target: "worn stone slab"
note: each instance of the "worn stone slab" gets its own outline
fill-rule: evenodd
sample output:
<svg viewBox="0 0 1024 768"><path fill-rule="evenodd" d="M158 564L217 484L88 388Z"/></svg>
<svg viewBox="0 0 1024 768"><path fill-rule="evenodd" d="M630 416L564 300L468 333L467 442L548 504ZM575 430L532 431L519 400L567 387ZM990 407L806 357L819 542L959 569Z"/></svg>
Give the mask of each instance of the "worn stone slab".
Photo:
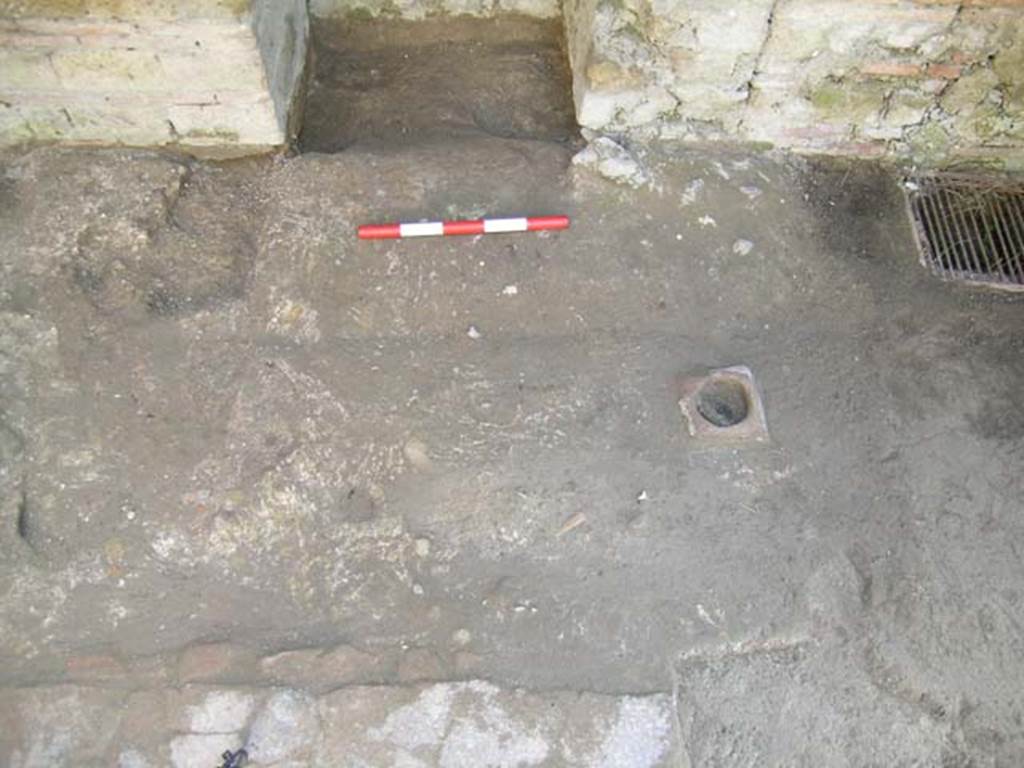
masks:
<svg viewBox="0 0 1024 768"><path fill-rule="evenodd" d="M651 768L670 765L677 750L671 697L666 694L635 697L569 693L536 693L500 688L482 680L407 688L392 687L343 689L323 698L319 707L326 734L315 762L329 766L409 765L457 768L483 765L502 766L589 766L607 768Z"/></svg>
<svg viewBox="0 0 1024 768"><path fill-rule="evenodd" d="M126 2L113 5L102 3L2 3L0 11L0 145L34 141L139 145L176 145L195 150L236 154L285 144L306 57L308 26L304 1L178 0L167 3Z"/></svg>
<svg viewBox="0 0 1024 768"><path fill-rule="evenodd" d="M129 768L170 764L174 768L215 765L223 751L246 748L251 766L416 766L446 768L474 768L478 766L575 766L591 768L654 768L672 765L679 755L673 702L669 694L622 696L569 692L531 692L475 681L414 686L358 686L341 689L319 698L289 688L270 691L227 687L141 692L132 695L66 686L0 690L0 759L11 768L42 768L57 765L117 764Z"/></svg>

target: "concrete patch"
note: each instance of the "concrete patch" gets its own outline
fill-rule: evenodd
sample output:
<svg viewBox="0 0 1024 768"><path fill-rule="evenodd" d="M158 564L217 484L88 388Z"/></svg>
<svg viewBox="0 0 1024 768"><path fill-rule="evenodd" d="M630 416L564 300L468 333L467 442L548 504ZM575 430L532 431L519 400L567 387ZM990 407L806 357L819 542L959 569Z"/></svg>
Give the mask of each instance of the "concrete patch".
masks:
<svg viewBox="0 0 1024 768"><path fill-rule="evenodd" d="M762 765L835 765L868 764L897 766L958 764L959 755L950 723L935 719L910 702L898 701L876 688L861 666L844 651L835 652L808 645L682 664L679 673L678 701L686 751L693 765L737 766Z"/></svg>

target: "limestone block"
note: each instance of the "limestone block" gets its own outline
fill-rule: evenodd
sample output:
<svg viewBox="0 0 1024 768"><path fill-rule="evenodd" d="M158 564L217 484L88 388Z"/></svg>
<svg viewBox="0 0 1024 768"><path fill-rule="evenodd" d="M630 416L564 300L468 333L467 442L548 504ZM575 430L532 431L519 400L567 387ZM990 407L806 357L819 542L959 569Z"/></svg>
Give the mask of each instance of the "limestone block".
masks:
<svg viewBox="0 0 1024 768"><path fill-rule="evenodd" d="M150 146L175 144L188 148L240 154L285 144L305 62L308 26L304 0L122 0L116 3L100 0L23 2L0 0L0 146L34 140Z"/></svg>
<svg viewBox="0 0 1024 768"><path fill-rule="evenodd" d="M615 3L604 0L575 0L565 4L567 37L574 76L574 96L580 125L596 130L626 130L668 125L680 117L675 112L683 104L687 119L717 119L742 104L765 36L772 5L771 0L742 0L728 5L701 0L656 0L653 4L631 0Z"/></svg>

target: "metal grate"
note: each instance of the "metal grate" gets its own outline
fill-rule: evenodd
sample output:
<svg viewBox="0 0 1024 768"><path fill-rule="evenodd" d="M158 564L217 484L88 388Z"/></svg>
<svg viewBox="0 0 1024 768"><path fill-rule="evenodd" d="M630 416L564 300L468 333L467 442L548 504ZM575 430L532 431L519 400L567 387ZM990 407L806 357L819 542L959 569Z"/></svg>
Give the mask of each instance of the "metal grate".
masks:
<svg viewBox="0 0 1024 768"><path fill-rule="evenodd" d="M945 173L907 176L903 182L923 264L942 277L1014 290L1024 290L1024 183Z"/></svg>

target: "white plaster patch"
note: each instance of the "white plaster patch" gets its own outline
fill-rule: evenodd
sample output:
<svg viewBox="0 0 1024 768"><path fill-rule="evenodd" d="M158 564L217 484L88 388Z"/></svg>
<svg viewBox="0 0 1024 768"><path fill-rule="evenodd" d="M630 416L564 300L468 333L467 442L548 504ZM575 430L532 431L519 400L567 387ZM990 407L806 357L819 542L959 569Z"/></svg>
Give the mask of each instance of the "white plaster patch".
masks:
<svg viewBox="0 0 1024 768"><path fill-rule="evenodd" d="M174 768L197 768L203 766L211 765L211 760L215 763L225 751L234 751L242 746L241 737L237 734L189 734L175 737L170 743L171 763Z"/></svg>
<svg viewBox="0 0 1024 768"><path fill-rule="evenodd" d="M619 704L616 720L608 732L595 759L590 763L597 768L654 768L669 749L671 736L671 698L667 694L647 697L625 697Z"/></svg>
<svg viewBox="0 0 1024 768"><path fill-rule="evenodd" d="M732 249L733 253L741 256L745 256L750 254L754 247L754 243L745 239L739 239L734 242Z"/></svg>
<svg viewBox="0 0 1024 768"><path fill-rule="evenodd" d="M286 689L277 693L269 700L253 724L248 741L252 758L261 763L274 763L290 758L294 758L313 746L319 731L319 720L315 700L306 694Z"/></svg>
<svg viewBox="0 0 1024 768"><path fill-rule="evenodd" d="M413 750L422 746L436 746L440 744L449 723L454 686L446 684L433 686L423 691L415 702L401 707L390 713L382 725L369 731L368 736L371 740L390 742L407 750Z"/></svg>
<svg viewBox="0 0 1024 768"><path fill-rule="evenodd" d="M133 749L129 749L121 752L118 758L118 768L150 768L151 764L141 753Z"/></svg>
<svg viewBox="0 0 1024 768"><path fill-rule="evenodd" d="M456 718L444 742L440 758L440 768L459 768L472 765L523 767L541 764L547 759L550 748L546 740L536 733L530 732L524 724L515 720L495 699L501 689L482 681L474 681L459 687L462 691L473 695L472 705L467 714Z"/></svg>
<svg viewBox="0 0 1024 768"><path fill-rule="evenodd" d="M188 707L189 726L190 732L204 734L228 734L238 732L244 728L254 708L255 701L252 695L230 690L210 692L201 704Z"/></svg>

